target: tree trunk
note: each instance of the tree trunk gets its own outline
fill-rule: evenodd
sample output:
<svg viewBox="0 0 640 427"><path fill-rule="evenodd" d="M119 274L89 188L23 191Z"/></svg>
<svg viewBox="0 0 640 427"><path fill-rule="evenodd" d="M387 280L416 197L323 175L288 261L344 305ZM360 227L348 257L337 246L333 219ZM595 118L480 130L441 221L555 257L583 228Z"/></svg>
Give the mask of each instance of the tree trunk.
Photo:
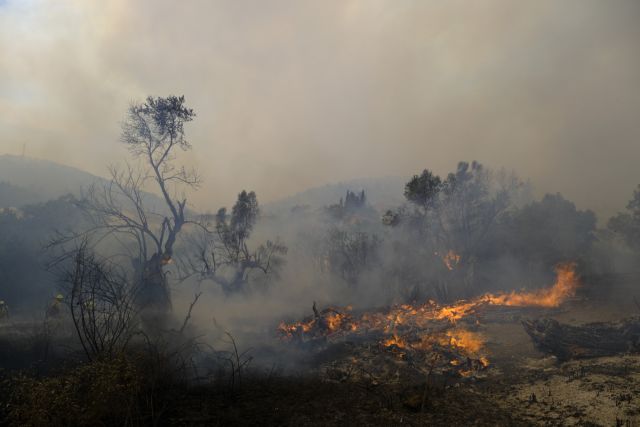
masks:
<svg viewBox="0 0 640 427"><path fill-rule="evenodd" d="M152 314L155 316L164 316L170 312L171 308L171 298L167 280L163 269L162 256L159 254L154 254L151 259L143 263L142 270L138 272L139 283L136 292L136 302L139 308L145 314Z"/></svg>

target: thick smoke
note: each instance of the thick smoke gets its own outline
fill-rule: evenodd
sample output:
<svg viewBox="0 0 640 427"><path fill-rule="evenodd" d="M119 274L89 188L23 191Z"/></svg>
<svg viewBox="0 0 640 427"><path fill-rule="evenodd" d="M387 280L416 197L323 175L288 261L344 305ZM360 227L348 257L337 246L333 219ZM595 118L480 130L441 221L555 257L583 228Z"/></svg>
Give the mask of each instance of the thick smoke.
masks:
<svg viewBox="0 0 640 427"><path fill-rule="evenodd" d="M357 311L408 303L421 304L430 300L446 303L477 297L484 294L549 288L554 282L556 266L575 263L580 280L579 297L602 301L627 295L626 305L618 303L621 310L636 309L628 304L629 284L625 278L634 271L632 263L637 255L609 230L597 228L597 216L590 210L581 210L559 193L537 198L532 195L530 185L512 172L489 170L479 164L462 162L443 178L425 173L413 177L398 193L405 192L407 202L385 212L374 209L364 191L348 191L331 205L298 205L285 212L264 212L252 237L250 246L266 240L279 238L289 248L284 265L265 281L260 275L254 276L250 287L241 292L226 294L211 280L178 290L181 311L186 312L191 294L202 290L203 296L196 311L197 324L216 342L224 338L224 331L233 331L242 344L273 340L275 326L281 320L299 319L312 314L314 308L343 307L350 306ZM421 183L424 176L432 180L433 188Z"/></svg>
<svg viewBox="0 0 640 427"><path fill-rule="evenodd" d="M25 144L27 155L57 160L106 176L105 161L118 162L125 154L118 142L118 124L129 102L149 95L184 94L199 116L189 133L195 148L190 160L202 169L205 185L194 201L201 210L231 203L238 188L254 188L265 202L321 184L360 176L405 175L426 165L443 175L460 159L474 158L492 168L511 167L535 181L537 194L559 191L584 208L609 216L625 201L640 176L634 162L640 153L636 115L640 107L638 46L640 13L637 1L487 2L476 4L462 1L438 2L353 1L307 2L197 2L185 5L164 1L90 3L77 1L8 0L0 2L0 151L20 154Z"/></svg>

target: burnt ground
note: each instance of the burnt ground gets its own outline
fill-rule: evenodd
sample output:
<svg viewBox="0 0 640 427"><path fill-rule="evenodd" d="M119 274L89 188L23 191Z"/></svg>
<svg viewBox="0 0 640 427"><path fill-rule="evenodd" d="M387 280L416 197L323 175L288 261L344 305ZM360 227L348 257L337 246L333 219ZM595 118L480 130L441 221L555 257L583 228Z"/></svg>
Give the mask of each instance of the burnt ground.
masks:
<svg viewBox="0 0 640 427"><path fill-rule="evenodd" d="M232 398L219 395L206 388L193 391L181 398L167 415L167 425L214 425L355 426L480 425L529 425L516 419L505 409L493 405L488 396L471 388L453 388L449 390L439 390L431 395L425 409L420 411L423 392L422 386L403 389L384 385L374 386L364 383L333 383L324 381L319 378L278 378L271 380L269 384L253 380L243 386L243 390Z"/></svg>
<svg viewBox="0 0 640 427"><path fill-rule="evenodd" d="M166 425L245 425L330 426L358 425L411 426L425 425L470 426L521 426L534 425L557 426L571 425L586 426L640 426L640 356L620 356L557 365L551 358L532 359L515 371L497 374L487 379L432 388L427 391L424 406L425 386L420 384L409 386L355 382L334 382L315 377L293 378L249 379L238 392L230 395L207 388L193 389L176 400L166 415Z"/></svg>
<svg viewBox="0 0 640 427"><path fill-rule="evenodd" d="M520 324L523 315L517 314L499 321L487 321L481 326L491 364L489 368L467 378L450 378L439 376L406 377L391 361L383 370L380 359L372 359L376 371L345 375L344 364L335 362L355 357L349 344L334 347L328 352L309 354L306 367L287 373L258 369L246 372L231 385L226 381L213 385L184 387L178 385L164 396L164 401L152 418L142 418L130 425L163 425L358 426L362 425L401 426L433 425L438 426L565 426L640 426L640 355L623 354L618 356L561 362L536 350ZM615 320L638 313L636 308L631 306L591 303L581 301L567 306L551 315L559 321L576 324L597 321Z"/></svg>
<svg viewBox="0 0 640 427"><path fill-rule="evenodd" d="M168 414L169 424L186 425L241 425L334 426L357 425L412 426L424 425L449 426L640 426L640 355L623 355L559 363L555 357L544 354L536 350L520 324L521 317L517 315L509 319L483 325L482 331L487 339L487 349L492 363L489 369L469 378L422 378L406 380L395 378L392 367L384 376L379 374L381 367L369 376L365 374L345 374L344 366L334 361L354 357L348 344L333 347L331 351L315 355L310 363L320 367L311 375L250 377L233 396L213 392L210 388L195 389L182 397ZM575 303L552 315L560 321L577 324L595 321L615 320L634 313L635 307L606 306L582 301Z"/></svg>

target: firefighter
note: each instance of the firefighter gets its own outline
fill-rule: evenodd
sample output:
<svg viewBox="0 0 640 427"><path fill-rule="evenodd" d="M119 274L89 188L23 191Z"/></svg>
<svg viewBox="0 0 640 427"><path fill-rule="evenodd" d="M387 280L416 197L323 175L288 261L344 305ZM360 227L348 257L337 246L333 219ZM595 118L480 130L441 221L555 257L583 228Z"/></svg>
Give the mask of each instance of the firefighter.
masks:
<svg viewBox="0 0 640 427"><path fill-rule="evenodd" d="M49 306L46 313L46 316L50 318L56 318L60 317L62 309L62 304L64 300L64 296L61 294L57 294Z"/></svg>
<svg viewBox="0 0 640 427"><path fill-rule="evenodd" d="M0 322L9 318L9 309L7 304L2 300L0 300Z"/></svg>

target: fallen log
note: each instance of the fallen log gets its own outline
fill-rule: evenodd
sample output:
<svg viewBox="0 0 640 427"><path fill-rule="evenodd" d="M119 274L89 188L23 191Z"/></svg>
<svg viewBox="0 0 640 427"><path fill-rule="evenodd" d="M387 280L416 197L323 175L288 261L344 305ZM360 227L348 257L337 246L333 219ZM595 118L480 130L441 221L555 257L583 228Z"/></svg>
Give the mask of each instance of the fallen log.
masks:
<svg viewBox="0 0 640 427"><path fill-rule="evenodd" d="M559 360L564 361L571 359L588 358L607 356L611 356L624 353L640 353L640 318L635 317L615 322L601 322L585 324L580 326L574 326L560 323L553 319L526 320L522 322L523 327L534 343L537 348L544 352L555 355Z"/></svg>

